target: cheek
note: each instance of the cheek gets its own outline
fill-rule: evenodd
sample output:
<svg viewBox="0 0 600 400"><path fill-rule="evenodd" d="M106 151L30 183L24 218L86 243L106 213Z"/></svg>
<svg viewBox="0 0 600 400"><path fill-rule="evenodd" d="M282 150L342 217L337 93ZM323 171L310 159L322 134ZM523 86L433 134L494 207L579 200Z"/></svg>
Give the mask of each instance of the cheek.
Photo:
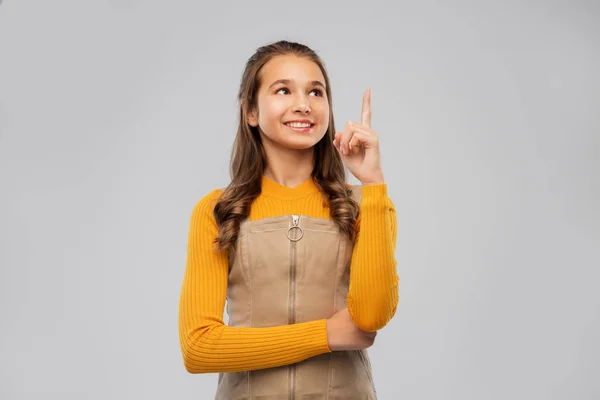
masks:
<svg viewBox="0 0 600 400"><path fill-rule="evenodd" d="M280 121L286 109L285 106L277 102L264 102L260 107L259 120L262 125L269 125L274 124Z"/></svg>
<svg viewBox="0 0 600 400"><path fill-rule="evenodd" d="M330 110L329 105L326 101L324 104L320 104L318 107L316 111L319 113L319 117L324 121L328 121L329 119L329 114Z"/></svg>
<svg viewBox="0 0 600 400"><path fill-rule="evenodd" d="M319 113L327 114L328 116L329 112L329 104L327 100L323 98L318 101L313 102L312 108L316 111L318 110Z"/></svg>

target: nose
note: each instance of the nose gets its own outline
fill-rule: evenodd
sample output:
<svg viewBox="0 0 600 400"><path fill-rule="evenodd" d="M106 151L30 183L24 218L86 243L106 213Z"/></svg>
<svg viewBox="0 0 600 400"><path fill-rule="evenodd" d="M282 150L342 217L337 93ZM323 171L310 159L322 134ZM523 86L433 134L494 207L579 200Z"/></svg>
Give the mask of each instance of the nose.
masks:
<svg viewBox="0 0 600 400"><path fill-rule="evenodd" d="M306 114L308 114L311 110L308 100L305 96L300 96L296 101L293 110L294 112L298 112Z"/></svg>

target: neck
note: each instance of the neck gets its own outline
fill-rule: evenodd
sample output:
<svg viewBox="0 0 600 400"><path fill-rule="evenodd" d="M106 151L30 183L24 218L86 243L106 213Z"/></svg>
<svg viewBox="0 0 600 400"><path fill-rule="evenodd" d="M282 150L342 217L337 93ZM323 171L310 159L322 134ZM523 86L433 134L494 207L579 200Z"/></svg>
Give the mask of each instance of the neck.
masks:
<svg viewBox="0 0 600 400"><path fill-rule="evenodd" d="M264 175L271 180L281 185L289 187L295 187L310 179L314 167L314 163L313 159L314 151L312 147L305 150L301 150L278 148L276 149L268 145L263 141L264 148L267 160Z"/></svg>

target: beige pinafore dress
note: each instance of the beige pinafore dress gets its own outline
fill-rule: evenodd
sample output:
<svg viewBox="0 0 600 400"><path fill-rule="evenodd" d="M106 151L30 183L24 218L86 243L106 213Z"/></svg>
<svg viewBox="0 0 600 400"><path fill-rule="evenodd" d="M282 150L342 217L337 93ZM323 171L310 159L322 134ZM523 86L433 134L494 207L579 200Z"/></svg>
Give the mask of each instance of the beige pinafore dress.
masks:
<svg viewBox="0 0 600 400"><path fill-rule="evenodd" d="M294 215L286 215L253 221L247 220L241 224L234 256L230 259L227 298L227 310L230 327L270 327L304 322L327 318L345 307L348 290L352 243L340 233L334 222L328 219ZM310 399L349 400L371 400L376 398L370 361L366 350L356 351L336 351L319 355L294 364L279 367L241 372L219 373L216 400L306 400ZM353 186L354 198L360 202L361 187Z"/></svg>

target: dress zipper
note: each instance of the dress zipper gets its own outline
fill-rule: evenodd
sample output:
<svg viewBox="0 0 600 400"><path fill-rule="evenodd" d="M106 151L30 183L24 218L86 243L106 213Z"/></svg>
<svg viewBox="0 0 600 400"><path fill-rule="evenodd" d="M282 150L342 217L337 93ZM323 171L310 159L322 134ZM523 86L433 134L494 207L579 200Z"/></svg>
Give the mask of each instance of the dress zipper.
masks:
<svg viewBox="0 0 600 400"><path fill-rule="evenodd" d="M292 226L289 227L287 235L291 242L291 251L290 274L290 284L289 319L289 324L295 324L295 264L296 242L303 237L303 229L299 226L300 216L296 215L292 215ZM295 365L291 364L289 372L289 380L290 394L289 399L294 400L295 382Z"/></svg>

